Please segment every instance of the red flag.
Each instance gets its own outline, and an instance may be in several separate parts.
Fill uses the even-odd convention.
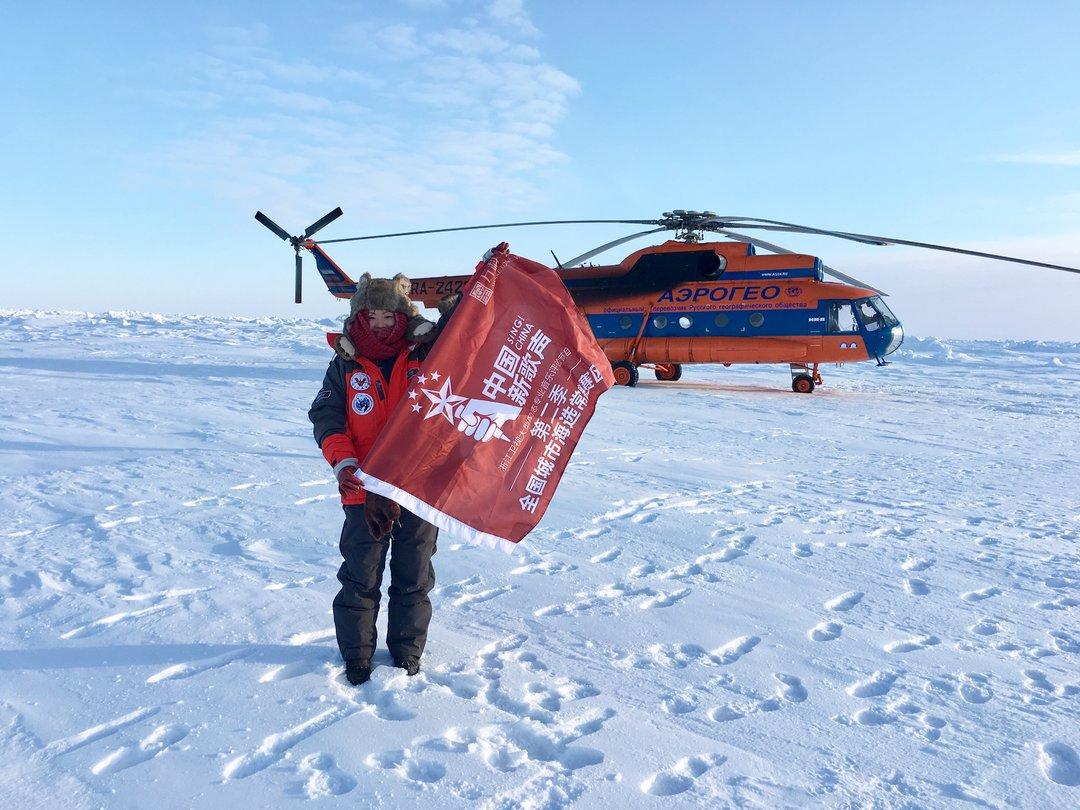
[[[479,264],[447,326],[362,464],[361,478],[366,489],[386,496],[454,537],[509,551],[535,527],[544,513],[601,394],[615,383],[609,363],[558,275],[550,267],[510,254],[505,242]]]

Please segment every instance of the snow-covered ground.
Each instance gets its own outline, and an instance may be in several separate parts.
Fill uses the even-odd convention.
[[[423,674],[408,680],[381,653],[372,682],[357,690],[343,684],[329,616],[341,515],[331,477],[312,441],[305,413],[329,359],[321,322],[7,312],[0,321],[0,806],[255,807],[317,799],[383,807],[882,806],[1076,807],[1080,802],[1080,405],[1080,344],[908,341],[891,366],[824,369],[827,385],[811,396],[791,394],[785,368],[691,368],[680,383],[647,382],[607,393],[538,532],[512,556],[443,540],[436,558],[435,616]]]

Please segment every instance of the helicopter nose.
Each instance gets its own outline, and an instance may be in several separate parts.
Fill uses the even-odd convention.
[[[883,343],[882,349],[879,354],[879,357],[884,357],[896,351],[902,343],[904,338],[903,326],[898,323],[886,332],[882,334],[882,338],[888,338]]]

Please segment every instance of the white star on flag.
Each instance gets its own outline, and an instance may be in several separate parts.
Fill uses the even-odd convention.
[[[411,405],[411,411],[418,413],[422,410],[421,405],[418,403],[414,403],[415,404]]]
[[[409,391],[408,396],[409,400],[415,400],[418,396],[418,392],[414,389]]]
[[[426,375],[422,375],[417,378],[417,382],[420,384],[423,384],[427,382],[427,377]]]
[[[469,399],[466,397],[453,394],[451,386],[451,381],[449,377],[438,391],[422,389],[432,404],[424,418],[426,420],[434,416],[443,415],[452,425],[454,422],[454,406]]]
[[[430,374],[431,379],[434,381],[438,381],[440,378],[440,374],[436,371],[432,371]]]

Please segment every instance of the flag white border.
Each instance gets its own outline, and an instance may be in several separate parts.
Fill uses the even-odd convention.
[[[437,509],[404,490],[370,475],[359,469],[359,476],[365,489],[387,497],[455,538],[472,544],[500,550],[508,554],[513,553],[518,544],[508,539],[478,530]]]

